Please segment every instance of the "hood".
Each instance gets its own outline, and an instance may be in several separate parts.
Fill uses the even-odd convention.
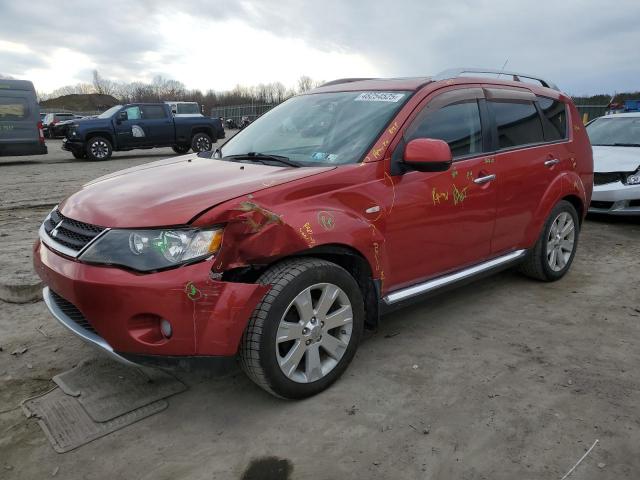
[[[593,146],[594,172],[604,173],[609,172],[635,172],[640,166],[640,147],[597,146]]]
[[[278,167],[201,158],[196,155],[188,155],[159,161],[112,173],[87,184],[83,188],[66,199],[59,207],[63,215],[76,220],[105,227],[123,228],[128,227],[153,227],[185,224],[199,213],[225,201],[277,185],[289,182],[334,169],[336,167]]]

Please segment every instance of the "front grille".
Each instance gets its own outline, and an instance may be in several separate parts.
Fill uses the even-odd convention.
[[[56,208],[44,222],[44,229],[46,233],[51,239],[65,247],[70,249],[77,253],[105,229],[105,228],[77,221],[64,216]]]
[[[617,172],[609,172],[605,173],[594,173],[594,185],[600,185],[618,182],[618,181],[623,182],[625,179],[623,173]]]
[[[601,209],[610,209],[614,203],[615,202],[607,201],[592,201],[590,205],[591,207]]]
[[[52,297],[54,301],[63,313],[81,327],[93,333],[97,334],[96,330],[95,330],[78,309],[77,307],[56,293],[52,291],[50,291]]]

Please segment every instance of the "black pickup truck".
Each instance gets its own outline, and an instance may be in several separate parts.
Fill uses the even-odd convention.
[[[174,117],[168,104],[162,103],[140,103],[114,106],[96,117],[78,120],[68,129],[62,148],[72,153],[75,158],[86,158],[92,160],[105,160],[111,157],[113,151],[121,151],[171,146],[176,153],[186,154],[191,148],[194,152],[211,150],[215,142],[226,135],[220,120],[204,117]]]

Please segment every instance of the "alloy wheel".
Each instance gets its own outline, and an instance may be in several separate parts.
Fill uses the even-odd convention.
[[[290,380],[300,383],[309,383],[319,380],[328,374],[338,363],[347,349],[351,338],[353,326],[353,314],[351,302],[345,292],[336,285],[329,283],[319,283],[306,288],[296,296],[286,309],[279,324],[276,336],[276,357],[281,370]]]
[[[106,157],[108,152],[108,147],[105,141],[100,140],[96,142],[94,142],[91,146],[91,151],[92,155],[96,158],[101,159]]]
[[[198,152],[207,151],[211,149],[211,143],[208,139],[204,137],[200,137],[196,142],[196,145]]]
[[[571,257],[575,246],[575,224],[571,215],[566,212],[562,212],[553,220],[548,236],[546,253],[549,267],[554,271],[558,272],[565,268]]]

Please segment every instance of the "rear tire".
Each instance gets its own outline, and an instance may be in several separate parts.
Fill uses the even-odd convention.
[[[112,146],[109,140],[103,137],[96,136],[90,139],[87,143],[85,147],[86,157],[90,160],[98,161],[107,160],[111,157],[112,153]]]
[[[204,133],[196,133],[192,138],[191,147],[194,152],[197,153],[204,151],[208,151],[212,150],[213,146],[213,142],[210,136]]]
[[[189,151],[190,147],[191,146],[183,144],[179,144],[177,145],[173,145],[172,148],[175,153],[180,154],[185,154]]]
[[[569,202],[561,199],[552,210],[546,222],[540,237],[520,267],[520,271],[527,276],[539,280],[549,282],[559,280],[567,273],[574,259],[578,244],[579,230],[579,219],[575,207]]]
[[[324,260],[313,258],[299,258],[286,260],[271,267],[258,279],[259,284],[271,285],[271,289],[255,308],[242,339],[239,356],[241,367],[255,383],[273,395],[290,399],[299,399],[314,395],[328,388],[344,371],[353,358],[362,335],[365,315],[362,295],[356,280],[342,267]]]

